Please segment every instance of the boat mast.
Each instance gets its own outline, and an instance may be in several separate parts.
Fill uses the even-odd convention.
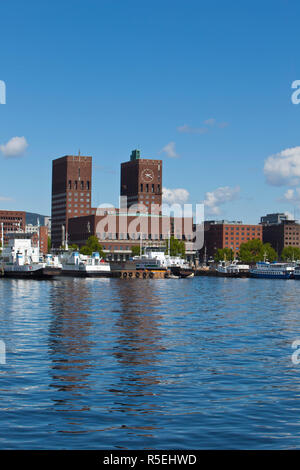
[[[65,250],[68,251],[68,234],[65,230]]]
[[[207,263],[207,250],[206,245],[205,243],[204,250],[204,257],[203,261],[206,266]]]
[[[40,251],[40,228],[39,217],[37,220],[37,226],[38,232],[37,230],[38,236],[38,251]]]
[[[4,243],[4,224],[2,221],[1,226],[1,230],[2,228],[1,233],[1,243],[2,251],[3,253]]]

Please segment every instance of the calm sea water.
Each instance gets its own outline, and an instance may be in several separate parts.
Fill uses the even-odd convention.
[[[0,337],[7,345],[6,364],[0,364],[0,449],[7,449],[204,449],[260,449],[300,447],[300,365],[294,365],[291,359],[293,341],[300,338],[300,282],[289,280],[222,279],[201,277],[183,280],[60,279],[50,281],[0,280]]]

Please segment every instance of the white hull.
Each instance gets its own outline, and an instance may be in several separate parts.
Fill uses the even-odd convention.
[[[81,276],[91,277],[110,276],[111,274],[110,266],[108,265],[101,266],[101,265],[96,266],[82,265],[63,265],[62,268],[62,275]]]
[[[2,265],[3,272],[5,277],[24,278],[50,278],[54,276],[60,275],[62,269],[39,263],[36,264],[24,265],[6,264]]]

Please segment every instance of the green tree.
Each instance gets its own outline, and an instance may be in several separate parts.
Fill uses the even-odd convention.
[[[169,250],[171,256],[179,256],[183,258],[185,257],[185,245],[184,241],[179,240],[173,236],[172,235],[168,241],[167,239],[166,246],[167,250]]]
[[[131,249],[132,256],[139,256],[140,254],[140,246],[138,245],[134,245],[136,246],[132,246]]]
[[[79,248],[78,245],[74,244],[72,244],[68,246],[69,251],[78,251]]]
[[[80,253],[84,255],[92,255],[93,252],[99,252],[100,256],[103,257],[104,257],[104,253],[103,252],[102,247],[99,242],[97,236],[90,236],[87,241],[85,245],[80,248]]]
[[[258,239],[254,239],[240,245],[239,258],[242,262],[247,263],[255,263],[261,261],[265,259],[271,262],[275,261],[278,257],[276,252],[269,243],[263,244],[262,241]]]
[[[232,261],[234,258],[234,253],[232,249],[226,248],[222,248],[224,249],[218,249],[214,257],[214,260],[217,262],[225,260],[230,261]]]
[[[48,235],[48,239],[47,248],[48,253],[50,253],[51,249],[51,239]]]
[[[284,248],[281,254],[281,258],[285,261],[294,261],[300,260],[300,248],[296,247],[289,246]]]

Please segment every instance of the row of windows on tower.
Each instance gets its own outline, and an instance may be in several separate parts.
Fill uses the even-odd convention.
[[[85,186],[84,181],[76,181],[76,180],[72,182],[72,180],[69,180],[68,183],[68,188],[69,190],[73,189],[77,190],[78,189],[85,190],[83,189],[89,190],[90,188],[90,182],[88,181],[86,181],[86,185]]]
[[[149,184],[145,184],[145,189],[142,182],[140,185],[140,192],[144,192],[144,188],[146,193],[150,192],[149,189],[150,189],[150,185]],[[155,186],[153,183],[151,186],[151,192],[154,193],[155,191]],[[157,192],[160,193],[160,184],[158,184],[157,187]]]

